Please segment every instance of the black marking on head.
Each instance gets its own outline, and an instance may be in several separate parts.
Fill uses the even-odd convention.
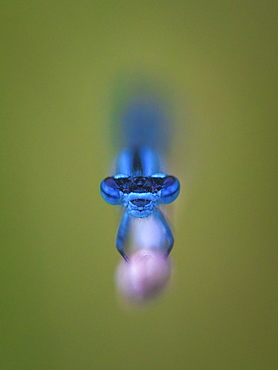
[[[167,185],[167,178],[169,177],[152,177],[136,176],[138,177],[114,178],[114,179],[120,191],[127,194],[132,192],[139,193],[156,193],[162,189],[164,186],[165,188],[165,182]]]

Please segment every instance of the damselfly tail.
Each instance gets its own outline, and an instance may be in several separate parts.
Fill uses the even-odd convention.
[[[161,155],[165,154],[168,148],[170,131],[168,124],[168,119],[166,111],[166,106],[154,96],[145,94],[146,95],[136,95],[130,98],[130,99],[123,108],[120,120],[120,141],[122,146],[133,149],[137,149],[143,146],[148,146]]]
[[[168,92],[163,88],[159,87],[157,83],[154,83],[144,77],[136,78],[131,78],[128,83],[124,77],[116,86],[113,102],[112,121],[113,131],[113,142],[117,144],[117,151],[124,148],[128,149],[135,150],[143,146],[149,147],[162,157],[164,157],[168,149],[170,138],[174,128],[168,124],[173,120],[170,117],[170,100]]]

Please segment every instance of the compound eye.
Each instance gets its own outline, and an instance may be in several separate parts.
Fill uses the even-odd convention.
[[[170,203],[174,201],[177,197],[179,195],[180,189],[180,185],[179,181],[176,177],[172,176],[166,176],[163,183],[161,191],[161,195],[160,202],[164,204]]]
[[[112,177],[107,177],[101,182],[100,187],[100,191],[103,198],[106,202],[112,205],[118,205],[121,203],[120,198],[120,191],[118,190],[118,186],[116,183],[115,179]]]

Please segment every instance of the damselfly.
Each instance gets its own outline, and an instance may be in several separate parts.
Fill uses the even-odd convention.
[[[162,104],[151,96],[145,95],[138,95],[129,101],[121,116],[120,135],[122,136],[121,149],[116,160],[114,174],[104,179],[100,185],[101,194],[104,200],[112,205],[120,205],[123,209],[123,213],[116,239],[116,247],[124,259],[128,262],[128,256],[126,248],[133,222],[137,222],[136,230],[143,233],[147,232],[148,236],[141,235],[145,248],[152,247],[163,250],[166,258],[171,251],[174,243],[173,234],[164,216],[161,205],[173,202],[178,196],[180,189],[179,180],[174,176],[165,174],[163,160],[166,145],[169,140],[169,127]],[[151,234],[156,232],[157,227],[160,228],[159,235],[159,241],[155,242]],[[162,234],[164,239],[160,239]]]

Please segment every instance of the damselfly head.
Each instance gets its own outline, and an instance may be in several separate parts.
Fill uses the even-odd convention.
[[[153,174],[155,175],[144,177],[146,176],[108,177],[101,182],[100,189],[102,197],[110,204],[115,205],[121,204],[126,207],[132,216],[137,217],[146,217],[152,213],[154,207],[158,204],[167,204],[173,202],[178,196],[180,189],[179,181],[176,177],[160,174]],[[139,211],[137,215],[133,214],[135,210]],[[145,213],[141,211],[146,211]]]

